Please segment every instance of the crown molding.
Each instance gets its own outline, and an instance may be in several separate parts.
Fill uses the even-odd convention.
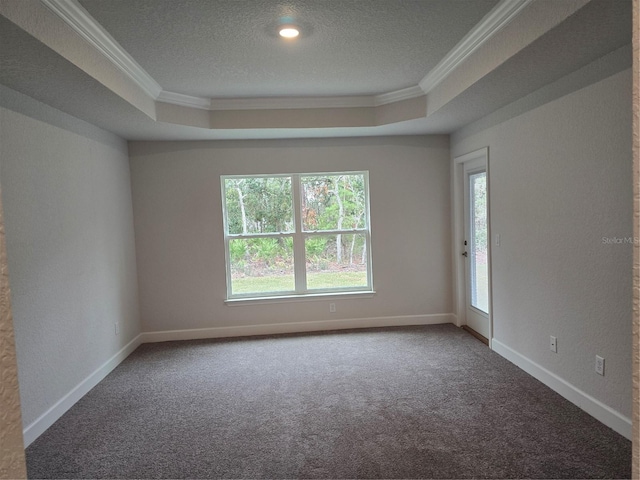
[[[158,96],[157,101],[187,107],[207,110],[211,110],[211,99],[207,98],[192,96],[163,90]]]
[[[76,0],[39,0],[43,4],[62,19],[68,25],[108,59],[151,97],[155,100],[162,91],[161,87],[111,36]]]
[[[505,26],[534,0],[503,0],[495,7],[443,58],[422,80],[419,85],[425,94],[427,93],[440,83],[468,57],[481,47],[484,43]]]
[[[351,108],[374,107],[414,98],[425,95],[419,85],[403,89],[373,96],[304,97],[271,97],[249,98],[210,98],[198,97],[166,91],[160,93],[157,100],[165,103],[207,110],[221,111],[226,110],[265,110],[325,108]]]
[[[424,95],[424,92],[419,85],[410,87],[386,93],[380,94],[373,97],[373,101],[375,106],[379,106],[397,102],[404,100],[415,98]]]
[[[327,108],[346,108],[369,107],[374,107],[374,96],[361,96],[313,97],[273,97],[251,98],[212,98],[210,110],[233,110],[300,109]]]

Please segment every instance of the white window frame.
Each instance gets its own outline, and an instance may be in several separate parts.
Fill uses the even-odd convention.
[[[226,297],[227,301],[237,300],[298,298],[340,294],[361,293],[370,294],[374,293],[373,287],[370,208],[369,195],[369,171],[345,171],[343,172],[325,172],[282,174],[224,175],[220,176],[222,201],[227,293]],[[226,198],[225,179],[256,178],[275,178],[286,177],[291,179],[293,211],[294,232],[233,234],[229,234]],[[294,290],[273,292],[237,294],[232,294],[231,262],[229,244],[230,240],[239,239],[264,238],[272,238],[289,237],[293,239],[294,274],[295,284]],[[363,175],[364,181],[366,228],[304,231],[302,226],[301,203],[302,177],[317,176],[333,176],[335,175]],[[305,239],[314,236],[347,235],[364,234],[365,238],[367,269],[367,286],[362,286],[338,288],[310,289],[306,288],[306,262]]]

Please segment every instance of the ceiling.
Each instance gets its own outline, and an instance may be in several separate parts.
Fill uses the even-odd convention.
[[[416,85],[457,43],[475,25],[497,4],[497,0],[289,0],[285,2],[268,0],[234,0],[228,1],[192,0],[80,0],[81,4],[165,90],[202,97],[336,96],[384,93]],[[278,18],[290,17],[303,26],[301,37],[292,41],[283,40],[277,36]]]
[[[282,138],[449,133],[555,83],[597,61],[611,64],[585,70],[592,82],[631,65],[631,56],[619,53],[631,43],[631,0],[89,0],[1,0],[0,5],[0,84],[128,139],[152,140]],[[277,37],[277,25],[285,19],[300,25],[301,37],[291,41]]]

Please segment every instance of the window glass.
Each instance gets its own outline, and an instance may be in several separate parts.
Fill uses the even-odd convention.
[[[292,292],[295,287],[294,279],[293,244],[291,237],[259,237],[246,239],[229,239],[229,246],[232,290],[233,294],[261,294],[273,292]]]
[[[318,231],[366,228],[367,214],[365,179],[363,174],[335,174],[331,175],[325,175],[303,176],[301,180],[301,191],[303,230],[308,231]]]
[[[366,247],[366,234],[338,234],[336,235],[315,235],[307,237],[305,241],[306,261],[306,278],[309,289],[325,289],[346,288],[358,286],[367,287],[367,271],[368,265]]]
[[[294,227],[293,216],[293,203],[291,183],[291,177],[245,177],[241,178],[225,178],[225,195],[228,233],[236,234],[292,232]]]
[[[345,173],[301,174],[265,176],[222,176],[222,186],[227,272],[227,298],[303,295],[310,293],[372,290],[367,172],[343,172]]]

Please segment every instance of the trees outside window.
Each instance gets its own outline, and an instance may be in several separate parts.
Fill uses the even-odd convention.
[[[222,176],[222,183],[227,271],[228,298],[241,297],[291,295],[341,291],[371,291],[370,242],[368,190],[368,172],[344,172],[339,173],[275,175],[271,176]]]

